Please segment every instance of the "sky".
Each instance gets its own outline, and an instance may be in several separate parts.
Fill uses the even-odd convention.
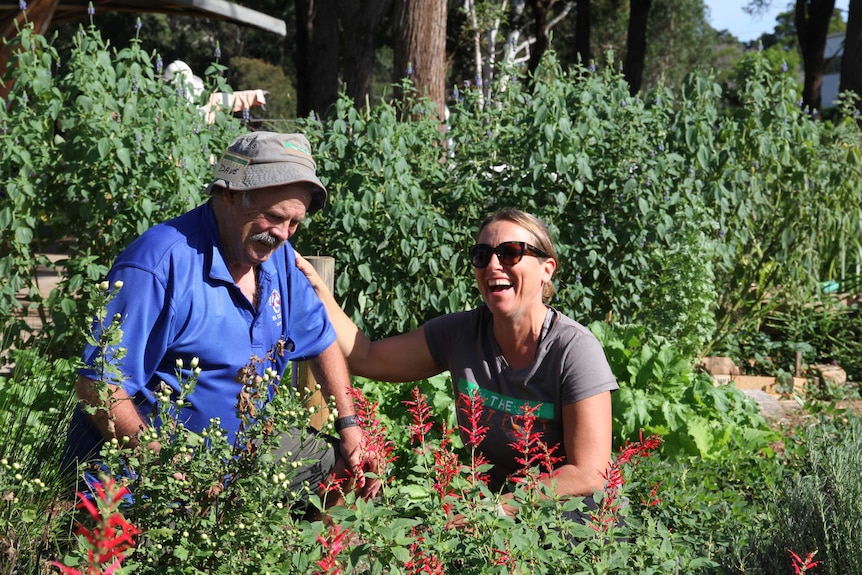
[[[743,11],[743,7],[748,4],[750,0],[706,0],[705,2],[710,11],[710,25],[717,30],[728,30],[741,41],[746,42],[759,38],[761,34],[774,31],[776,23],[776,17],[779,13],[787,11],[793,3],[786,0],[772,0],[770,9],[759,16],[750,16]],[[844,11],[844,21],[847,19],[846,11],[850,0],[836,0],[835,7]]]

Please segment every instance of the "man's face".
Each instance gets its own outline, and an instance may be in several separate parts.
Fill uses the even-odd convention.
[[[304,220],[312,197],[310,192],[304,184],[293,184],[283,187],[258,189],[250,192],[248,204],[243,202],[241,192],[227,192],[227,201],[229,208],[228,221],[224,222],[222,242],[226,251],[225,256],[229,264],[240,264],[244,266],[255,266],[265,261],[286,241],[296,232],[299,223]]]

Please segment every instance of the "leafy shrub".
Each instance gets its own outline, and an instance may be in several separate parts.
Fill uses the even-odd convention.
[[[645,324],[689,352],[706,352],[714,343],[747,326],[759,329],[767,312],[787,293],[807,301],[825,278],[844,273],[840,258],[859,244],[858,212],[845,216],[840,206],[862,206],[859,187],[852,185],[862,174],[858,129],[850,119],[833,125],[815,122],[799,108],[796,84],[788,76],[771,74],[764,64],[755,67],[739,94],[745,107],[727,113],[719,108],[721,88],[704,75],[691,75],[678,96],[661,87],[641,98],[631,98],[623,78],[610,66],[600,75],[583,68],[561,70],[550,54],[529,89],[516,73],[503,74],[491,101],[479,99],[479,90],[469,86],[457,88],[444,134],[427,116],[428,104],[410,99],[360,111],[343,98],[331,120],[305,124],[315,143],[322,173],[332,191],[327,217],[310,222],[311,233],[297,239],[303,251],[335,255],[341,273],[334,287],[348,314],[375,337],[414,326],[439,313],[465,308],[477,300],[464,253],[482,217],[499,206],[515,205],[544,218],[555,235],[559,260],[554,305],[583,322],[608,319]],[[408,126],[401,117],[420,118]]]
[[[214,124],[207,124],[197,102],[189,101],[185,89],[160,81],[162,62],[158,54],[145,54],[137,42],[118,52],[109,48],[93,25],[78,31],[68,61],[60,62],[57,51],[29,26],[22,30],[11,46],[18,64],[10,67],[2,81],[12,88],[0,109],[0,179],[3,183],[4,204],[0,210],[0,272],[6,280],[0,290],[0,330],[14,341],[20,331],[31,331],[21,316],[19,293],[46,319],[43,335],[52,341],[51,352],[61,356],[76,353],[80,343],[75,317],[80,319],[82,286],[103,277],[114,257],[136,236],[156,223],[199,204],[206,184],[211,180],[211,158],[226,146],[239,129],[239,123],[219,112]],[[43,254],[54,249],[67,256],[59,262],[64,278],[56,292],[44,299],[35,281],[37,265],[57,269]],[[216,85],[223,67],[215,65],[207,71],[208,86]]]
[[[615,438],[632,440],[640,433],[658,434],[663,440],[663,453],[670,457],[694,456],[719,461],[738,451],[771,453],[769,444],[778,437],[766,424],[757,406],[740,391],[731,386],[716,386],[709,374],[695,372],[691,358],[683,355],[670,343],[651,338],[652,342],[646,340],[642,326],[620,326],[595,322],[589,326],[602,344],[620,388],[612,397],[613,401]]]

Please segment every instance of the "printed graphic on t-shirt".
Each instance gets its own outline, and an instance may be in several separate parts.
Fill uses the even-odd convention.
[[[554,416],[554,406],[546,403],[528,401],[510,397],[485,389],[474,383],[461,378],[458,383],[458,391],[469,396],[476,390],[483,399],[483,406],[486,411],[493,410],[502,412],[511,415],[524,415],[524,408],[537,408],[535,412],[536,416],[539,420],[552,420]]]

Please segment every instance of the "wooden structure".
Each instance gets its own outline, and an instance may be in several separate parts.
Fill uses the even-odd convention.
[[[91,3],[96,14],[110,12],[157,13],[197,17],[230,21],[268,31],[282,36],[286,36],[286,25],[284,21],[245,7],[223,0],[40,0],[5,2],[0,0],[0,33],[2,37],[0,48],[0,78],[5,72],[12,53],[6,43],[17,34],[18,29],[26,23],[32,23],[36,32],[44,35],[54,23],[84,19],[88,17],[88,11]],[[5,98],[9,88],[0,85],[0,98]]]
[[[316,406],[317,410],[311,417],[310,424],[320,431],[325,425],[329,416],[329,410],[327,406],[327,399],[317,388],[317,383],[311,372],[307,362],[294,362],[292,368],[292,385],[306,394],[308,406]],[[334,277],[335,261],[333,257],[325,256],[305,256],[317,272],[329,290],[332,291],[334,286]]]
[[[268,31],[282,36],[286,35],[286,23],[282,20],[225,0],[45,0],[31,0],[23,3],[26,7],[26,20],[35,24],[37,33],[45,33],[52,23],[84,19],[88,17],[88,8],[91,3],[96,14],[112,12],[156,13],[197,17],[230,21]],[[8,38],[10,30],[14,33],[16,20],[20,25],[24,20],[24,13],[20,10],[22,3],[17,0],[13,2],[0,0],[0,28],[4,33],[4,38]]]

